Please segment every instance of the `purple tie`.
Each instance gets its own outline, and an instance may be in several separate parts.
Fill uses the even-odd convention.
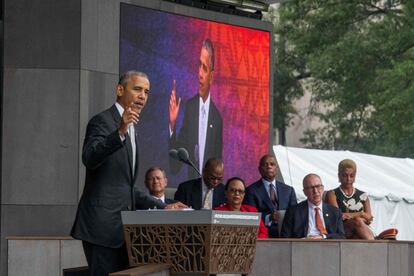
[[[273,204],[276,205],[277,201],[277,198],[274,185],[271,183],[269,186],[269,190],[270,198]]]

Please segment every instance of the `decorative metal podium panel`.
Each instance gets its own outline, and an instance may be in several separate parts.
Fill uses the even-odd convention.
[[[151,263],[165,263],[170,264],[171,272],[181,273],[185,272],[210,274],[215,273],[241,273],[246,274],[250,272],[252,267],[260,218],[260,213],[233,212],[205,210],[195,211],[150,210],[146,211],[132,211],[122,212],[122,218],[124,226],[124,233],[127,246],[130,265],[135,266]]]

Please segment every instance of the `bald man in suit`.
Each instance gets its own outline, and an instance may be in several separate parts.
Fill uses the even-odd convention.
[[[299,204],[288,209],[285,215],[281,232],[281,237],[288,238],[326,239],[344,239],[345,235],[342,218],[342,212],[337,208],[322,201],[322,196],[324,191],[324,187],[319,176],[315,174],[308,174],[303,180],[303,190],[307,198],[308,199],[299,203]]]

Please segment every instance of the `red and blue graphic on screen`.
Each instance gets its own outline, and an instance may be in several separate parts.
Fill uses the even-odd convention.
[[[120,44],[120,72],[131,70],[144,71],[150,78],[150,96],[139,121],[140,153],[140,176],[143,180],[143,175],[150,166],[160,166],[167,170],[170,186],[175,186],[188,178],[185,167],[176,175],[170,174],[168,161],[169,143],[169,102],[174,80],[176,81],[177,96],[182,99],[176,126],[178,132],[181,128],[186,101],[198,93],[198,71],[200,52],[203,40],[207,38],[212,41],[215,54],[215,64],[213,80],[210,90],[211,101],[217,106],[223,120],[223,159],[225,166],[225,178],[236,176],[244,178],[248,184],[259,178],[257,167],[260,157],[269,151],[269,108],[270,48],[270,32],[252,29],[163,12],[121,3]]]

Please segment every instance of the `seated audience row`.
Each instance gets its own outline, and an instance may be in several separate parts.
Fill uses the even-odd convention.
[[[194,179],[181,183],[178,187],[173,200],[165,199],[164,192],[167,182],[165,171],[158,167],[150,168],[147,172],[145,178],[146,185],[152,196],[164,202],[169,203],[178,201],[197,210],[202,209],[210,209],[249,212],[259,212],[263,215],[258,235],[261,238],[277,238],[281,229],[280,237],[317,239],[324,238],[347,238],[374,239],[374,235],[369,226],[373,218],[371,214],[369,200],[367,194],[353,187],[356,171],[356,164],[351,160],[347,159],[340,162],[338,168],[338,178],[341,185],[337,188],[326,193],[326,203],[322,202],[324,195],[324,187],[319,176],[315,174],[308,174],[303,180],[303,191],[307,199],[297,205],[296,193],[292,187],[276,180],[278,173],[278,167],[275,157],[271,155],[264,155],[260,160],[258,168],[261,178],[246,188],[244,180],[237,177],[230,178],[224,186],[222,182],[224,174],[224,165],[222,160],[215,158],[209,159],[204,166],[201,178]],[[287,210],[283,223],[279,217],[279,210]]]

